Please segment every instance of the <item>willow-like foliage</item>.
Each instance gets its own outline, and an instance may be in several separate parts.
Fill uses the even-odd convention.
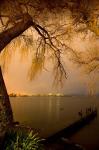
[[[40,73],[45,67],[46,54],[50,52],[50,58],[54,59],[53,67],[54,77],[59,83],[64,77],[67,78],[67,72],[62,58],[64,53],[66,54],[68,53],[72,56],[72,60],[76,63],[84,66],[85,63],[89,73],[99,67],[98,59],[95,57],[93,57],[97,59],[93,62],[92,58],[90,59],[91,52],[87,51],[88,52],[78,52],[69,45],[68,46],[68,41],[72,41],[72,40],[75,35],[82,36],[82,39],[86,40],[90,34],[96,38],[99,36],[99,1],[97,0],[91,1],[93,0],[61,0],[63,1],[55,0],[56,1],[48,0],[13,0],[15,1],[9,0],[4,0],[0,5],[0,28],[1,34],[12,29],[17,28],[17,25],[22,22],[26,23],[25,18],[28,22],[30,19],[30,24],[26,29],[25,25],[23,30],[20,28],[22,31],[17,35],[14,29],[16,39],[8,39],[12,43],[8,47],[9,50],[5,50],[3,57],[5,61],[3,67],[3,68],[7,68],[5,64],[9,64],[8,58],[11,58],[12,48],[14,52],[16,48],[19,49],[22,55],[22,59],[25,58],[31,51],[32,59],[32,64],[29,71],[30,79],[34,79],[36,75]],[[92,56],[94,56],[95,50],[92,50]],[[24,30],[29,29],[26,31]],[[98,54],[97,57],[99,58]]]

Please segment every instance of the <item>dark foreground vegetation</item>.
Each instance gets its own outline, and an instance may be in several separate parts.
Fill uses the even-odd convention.
[[[78,131],[87,124],[91,122],[97,115],[97,110],[95,109],[85,116],[80,118],[81,119],[77,121],[70,125],[64,129],[49,137],[45,139],[41,139],[35,131],[33,133],[33,129],[24,127],[18,124],[7,130],[2,147],[2,150],[81,150],[85,149],[83,147],[79,145],[74,143],[71,141],[66,138],[68,138],[72,135]]]
[[[2,147],[3,150],[44,150],[43,145],[42,143],[43,139],[40,139],[36,133],[33,133],[33,131],[30,131],[22,130],[18,128],[12,128],[11,130],[10,128],[6,134],[3,146]]]

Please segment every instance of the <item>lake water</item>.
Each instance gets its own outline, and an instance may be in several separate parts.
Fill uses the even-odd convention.
[[[90,107],[95,107],[96,105],[99,111],[99,97],[80,96],[76,96],[60,97],[50,96],[40,97],[35,96],[33,97],[11,97],[10,99],[12,107],[14,117],[15,121],[19,121],[22,124],[24,124],[33,128],[36,128],[39,132],[40,130],[40,136],[45,137],[47,137],[59,131],[80,118],[78,114],[78,112],[82,109],[84,116],[87,108]],[[97,115],[97,118],[93,120],[90,124],[86,125],[86,126],[71,137],[70,139],[76,143],[78,143],[82,145],[88,150],[99,150],[99,118]]]

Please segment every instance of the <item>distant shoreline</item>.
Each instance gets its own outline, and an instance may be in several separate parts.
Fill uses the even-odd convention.
[[[37,94],[33,95],[9,95],[9,97],[70,97],[83,96],[91,96],[92,97],[99,96],[99,95],[79,95],[81,94],[75,95],[68,95],[58,94],[54,95],[56,94],[48,95],[50,94],[46,95],[48,94]]]

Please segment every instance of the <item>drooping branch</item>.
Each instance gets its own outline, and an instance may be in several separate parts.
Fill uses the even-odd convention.
[[[59,79],[60,81],[62,78],[63,75],[66,79],[67,78],[67,74],[65,69],[62,63],[61,58],[61,51],[62,49],[57,45],[53,42],[53,38],[46,29],[33,21],[29,14],[24,14],[23,18],[22,19],[22,20],[15,24],[16,25],[4,31],[0,34],[0,52],[2,51],[4,47],[8,44],[15,38],[22,34],[25,30],[32,26],[37,32],[40,37],[41,37],[42,41],[41,45],[40,43],[40,48],[42,44],[42,48],[44,51],[43,55],[44,55],[46,47],[49,46],[50,50],[51,49],[55,59],[56,59],[56,66],[55,68],[57,73],[61,75],[60,76],[61,79]],[[38,53],[37,51],[36,53]]]
[[[64,50],[65,48],[65,51],[68,47],[60,42],[57,38],[55,39],[52,34],[52,37],[47,30],[43,27],[35,23],[34,25],[33,23],[33,28],[35,28],[35,29],[39,35],[40,37],[38,46],[36,50],[36,63],[40,64],[39,63],[39,59],[41,62],[43,66],[44,53],[45,54],[46,49],[49,49],[52,54],[53,59],[54,57],[55,62],[54,69],[53,68],[55,75],[55,79],[54,77],[56,84],[58,83],[62,83],[62,81],[65,77],[66,80],[67,76],[67,73],[63,64],[62,59],[62,53]],[[34,78],[34,75],[32,72],[33,76]],[[33,63],[35,63],[34,61]],[[31,70],[33,70],[32,68]],[[57,79],[56,77],[57,75]]]

